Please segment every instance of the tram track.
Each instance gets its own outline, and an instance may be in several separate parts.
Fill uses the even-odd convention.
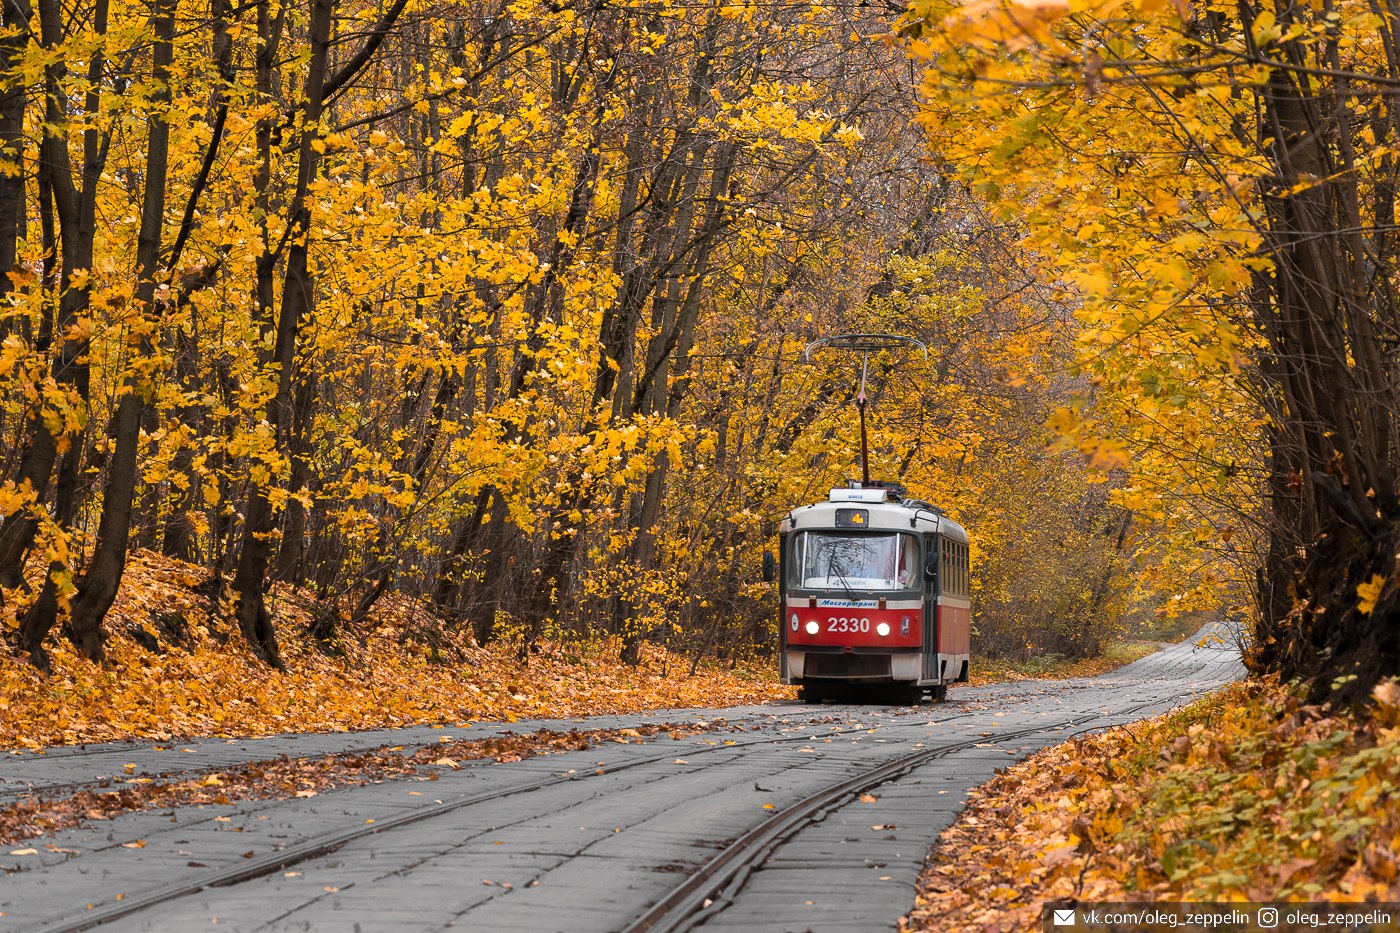
[[[61,918],[27,929],[25,933],[80,933],[208,889],[225,887],[263,877],[317,857],[327,855],[357,841],[421,823],[458,810],[563,784],[628,771],[642,766],[673,761],[674,753],[670,751],[608,766],[600,766],[586,775],[560,774],[512,787],[464,796],[418,808],[365,825],[353,826],[306,840],[246,861],[144,892],[125,894],[120,901],[93,907],[79,917]],[[741,750],[756,746],[784,744],[858,735],[868,728],[864,723],[851,723],[843,728],[738,741],[731,745],[718,744],[691,749],[686,754],[692,757],[715,752]]]
[[[986,743],[986,737],[979,736],[977,740],[969,739],[915,752],[863,771],[857,775],[808,795],[741,835],[623,929],[620,933],[684,933],[728,906],[754,870],[777,848],[805,827],[821,819],[833,809],[881,785],[904,776],[924,764]],[[1087,714],[992,736],[998,745],[1035,734],[1082,726],[1101,718],[1098,714]],[[1143,703],[1117,712],[1127,717],[1152,704]]]
[[[114,827],[103,844],[90,833],[53,838],[72,857],[25,865],[9,882],[29,881],[0,899],[1,928],[14,931],[143,930],[187,929],[212,920],[244,930],[350,929],[349,918],[375,929],[505,928],[518,922],[533,933],[570,929],[607,931],[780,930],[797,921],[832,931],[893,916],[929,841],[963,804],[958,795],[1031,750],[1160,710],[1228,675],[1223,663],[1206,657],[1199,683],[1162,676],[1163,661],[1142,663],[1125,677],[1051,686],[1019,696],[971,687],[968,703],[900,710],[836,706],[790,708],[731,720],[745,731],[656,748],[634,743],[599,755],[608,765],[574,756],[521,768],[478,767],[433,787],[441,801],[405,796],[394,780],[315,803],[280,801],[203,813],[151,814]]]
[[[126,751],[106,748],[86,752],[75,747],[65,747],[43,754],[42,760],[69,760],[87,758],[111,762],[110,769],[93,770],[92,776],[39,783],[0,780],[0,809],[28,798],[54,798],[73,795],[85,791],[114,792],[139,784],[185,780],[250,764],[263,762],[315,760],[343,755],[371,755],[392,750],[433,747],[442,737],[431,740],[411,741],[387,741],[372,745],[325,749],[304,753],[282,753],[245,756],[201,763],[194,766],[132,772],[128,770],[127,759],[135,756]],[[466,737],[462,741],[486,740],[516,734],[508,730],[492,731]],[[564,732],[575,725],[573,723],[546,724],[543,728]],[[618,718],[619,729],[637,725],[631,718]],[[483,766],[483,762],[463,762],[463,768]],[[653,716],[655,722],[670,725],[668,721]]]
[[[193,767],[139,772],[134,775],[121,770],[130,755],[108,750],[85,752],[65,748],[59,753],[45,754],[45,759],[69,759],[96,756],[112,759],[112,773],[95,774],[89,778],[26,784],[0,785],[0,809],[28,798],[56,799],[85,791],[116,792],[126,788],[143,784],[186,780],[254,763],[288,760],[313,760],[340,755],[370,755],[395,748],[416,747],[422,748],[431,747],[431,743],[387,742],[376,745],[302,754],[283,753],[274,757],[248,758],[208,763]],[[963,710],[953,701],[946,701],[950,710],[947,715],[935,715],[943,703],[936,704],[931,713],[930,723],[955,720]],[[846,704],[838,704],[831,707],[817,707],[825,712],[860,707]],[[465,761],[461,765],[464,769],[487,766],[488,762]],[[480,739],[492,739],[502,733],[481,734]]]

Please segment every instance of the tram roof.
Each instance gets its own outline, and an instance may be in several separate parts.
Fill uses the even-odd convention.
[[[868,529],[874,531],[910,531],[941,534],[953,540],[968,543],[969,539],[966,530],[936,507],[922,500],[902,499],[895,501],[867,494],[876,493],[875,489],[833,489],[829,500],[793,509],[784,523],[791,530],[837,529],[837,510],[862,509],[868,513]]]

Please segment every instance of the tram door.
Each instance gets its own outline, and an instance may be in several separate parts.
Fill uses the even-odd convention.
[[[938,603],[941,564],[939,535],[924,535],[925,571],[924,575],[922,673],[922,679],[926,681],[940,680],[939,660]]]
[[[786,611],[788,534],[779,534],[777,571],[778,591],[778,615],[777,624],[779,639],[780,679],[782,683],[790,683],[790,675],[787,645],[787,628]]]

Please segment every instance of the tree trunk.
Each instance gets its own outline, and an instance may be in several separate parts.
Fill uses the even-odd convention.
[[[138,333],[133,334],[135,371],[128,378],[120,396],[109,433],[113,442],[94,554],[79,584],[71,610],[72,637],[82,652],[93,661],[104,660],[101,623],[116,597],[127,561],[135,489],[139,476],[138,459],[141,429],[148,397],[154,390],[142,373],[141,359],[150,354],[151,336],[159,327],[155,306],[156,277],[160,261],[169,149],[169,126],[165,109],[170,99],[169,83],[176,0],[156,0],[151,14],[155,37],[151,75],[158,92],[152,97],[141,220],[137,249],[137,284],[133,300],[140,313]]]
[[[310,55],[301,108],[303,117],[296,190],[289,207],[289,226],[293,229],[276,329],[273,363],[278,369],[277,391],[265,414],[279,444],[283,428],[291,423],[294,362],[301,320],[312,308],[314,283],[308,271],[310,224],[310,212],[307,202],[309,186],[319,170],[318,140],[328,62],[333,0],[312,0],[310,23]],[[274,528],[270,480],[252,485],[247,508],[242,543],[232,585],[237,595],[235,615],[245,639],[268,664],[283,669],[275,630],[263,593]]]
[[[89,338],[69,338],[73,326],[88,313],[90,288],[86,281],[74,282],[74,276],[92,268],[97,188],[105,158],[105,146],[96,128],[88,127],[83,135],[82,189],[74,185],[65,130],[69,124],[64,61],[50,63],[45,70],[45,119],[54,130],[45,134],[41,147],[41,161],[58,219],[60,251],[59,300],[58,318],[52,332],[54,340],[60,341],[52,372],[55,383],[70,390],[85,410],[90,396]],[[76,508],[77,488],[86,435],[83,426],[55,438],[35,408],[28,431],[34,443],[21,465],[22,479],[37,489],[47,483],[55,456],[61,452],[52,518],[58,533],[68,534]],[[61,582],[71,569],[60,559],[50,563],[41,592],[21,623],[20,644],[40,668],[48,666],[43,644],[58,615]],[[38,6],[43,46],[56,49],[64,41],[63,9],[56,0],[40,0]],[[0,565],[0,575],[21,568],[36,527],[29,516],[14,539],[5,539],[2,560],[17,563]],[[98,113],[105,60],[99,52],[90,61],[84,106],[87,113]],[[107,33],[108,0],[99,0],[93,12],[93,29],[99,35]]]
[[[1313,700],[1349,704],[1363,700],[1379,678],[1400,673],[1400,612],[1395,593],[1395,556],[1400,538],[1400,506],[1396,503],[1393,412],[1398,396],[1381,355],[1376,326],[1395,306],[1389,275],[1371,276],[1380,239],[1365,240],[1369,227],[1360,210],[1363,183],[1350,155],[1359,125],[1348,107],[1356,92],[1336,77],[1324,94],[1311,65],[1340,71],[1335,34],[1322,42],[1283,42],[1278,53],[1288,66],[1275,68],[1261,89],[1263,150],[1272,159],[1277,188],[1264,196],[1266,246],[1274,267],[1255,296],[1255,315],[1268,341],[1277,379],[1269,500],[1274,512],[1269,549],[1258,592],[1262,619],[1250,666],[1308,682]],[[1360,609],[1356,587],[1375,578],[1387,581],[1370,613]],[[1278,24],[1285,30],[1307,11],[1279,6]],[[1254,10],[1241,4],[1241,23],[1247,39]]]

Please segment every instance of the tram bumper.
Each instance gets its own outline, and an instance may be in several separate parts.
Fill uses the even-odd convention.
[[[786,654],[786,683],[801,683],[813,680],[852,683],[916,683],[920,680],[921,656],[918,652],[896,653],[819,652],[789,649]]]

